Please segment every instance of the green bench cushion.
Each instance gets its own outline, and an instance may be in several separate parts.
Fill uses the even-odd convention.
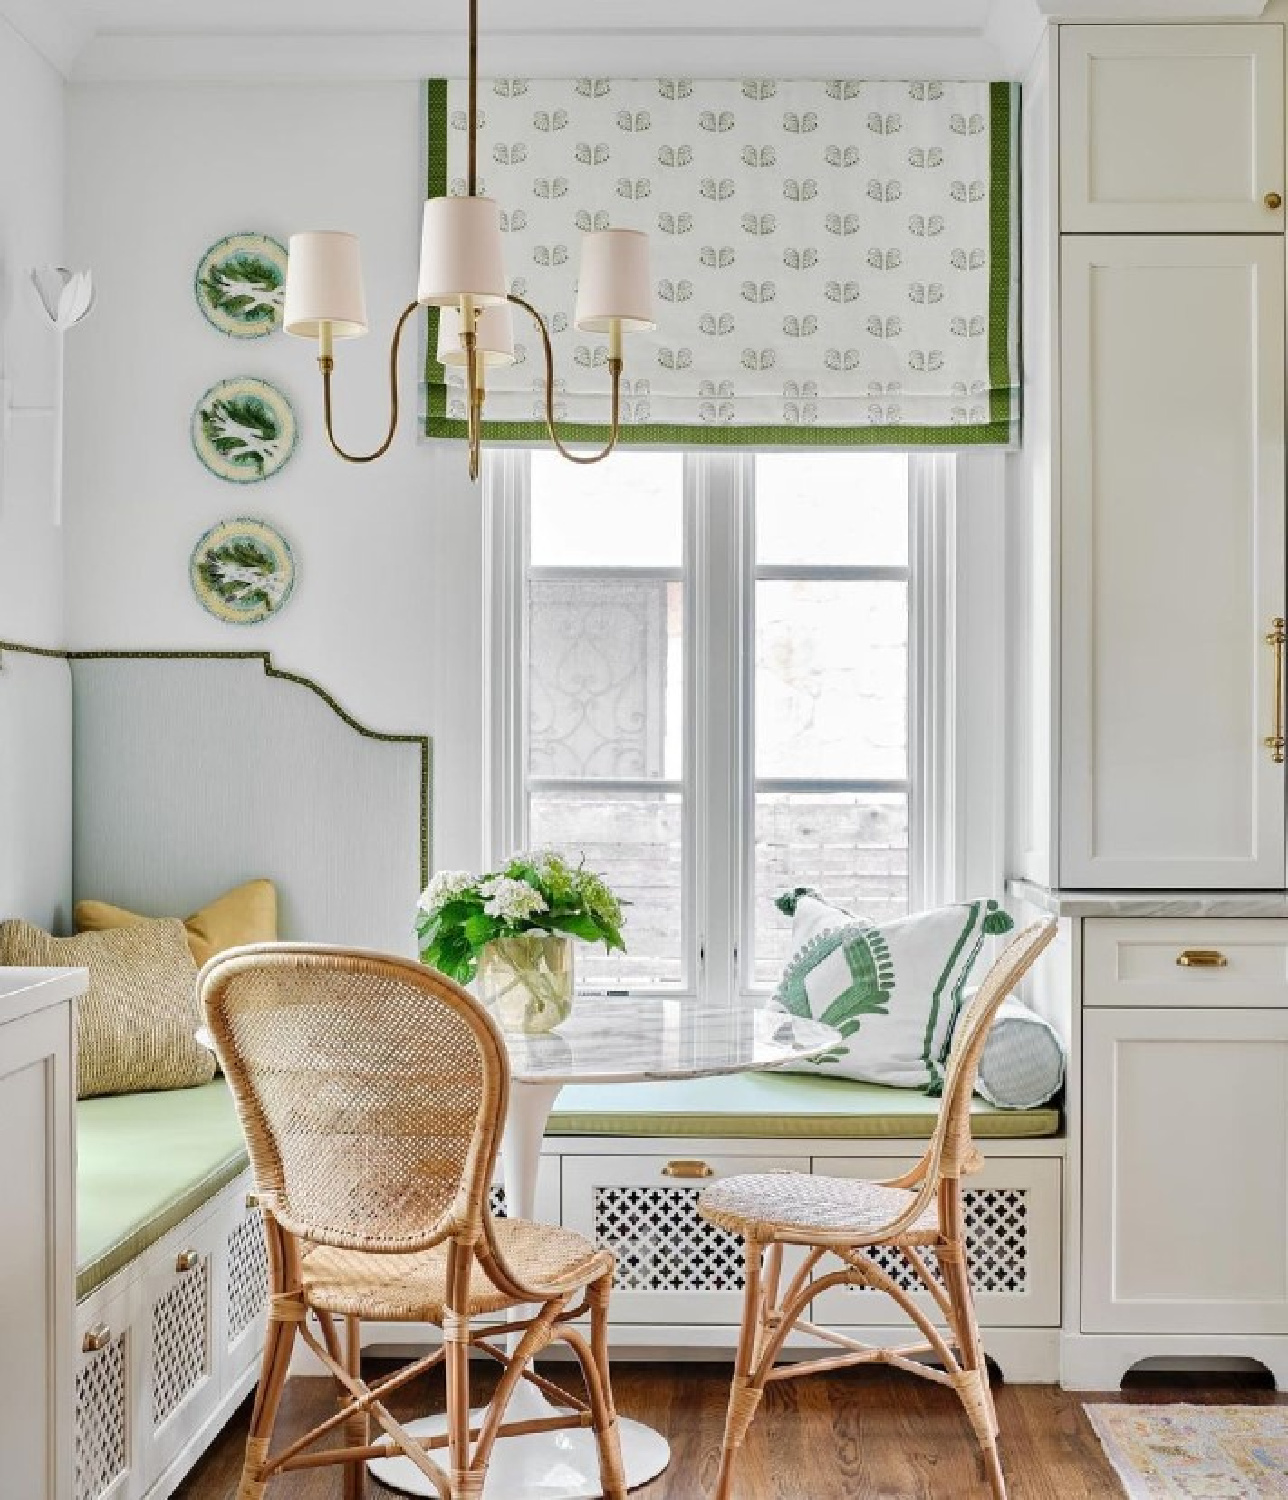
[[[938,1119],[938,1102],[919,1091],[841,1079],[763,1072],[682,1081],[570,1086],[561,1092],[550,1122],[549,1134],[774,1139],[929,1139]],[[976,1096],[972,1110],[972,1129],[979,1138],[1009,1139],[1049,1137],[1060,1133],[1061,1116],[1056,1106],[1025,1110],[998,1109]]]
[[[191,1089],[90,1098],[77,1104],[77,1298],[85,1297],[202,1206],[242,1172],[248,1162],[242,1134],[227,1084],[221,1078]]]
[[[204,1204],[241,1173],[247,1162],[242,1135],[226,1082],[221,1078],[193,1089],[86,1099],[77,1105],[78,1298],[85,1297]],[[927,1139],[938,1119],[937,1102],[916,1091],[836,1079],[769,1073],[749,1073],[705,1079],[604,1086],[570,1086],[562,1091],[548,1127],[551,1135],[773,1139]],[[975,1099],[973,1127],[980,1139],[1033,1138],[1059,1134],[1059,1109],[1001,1110]]]

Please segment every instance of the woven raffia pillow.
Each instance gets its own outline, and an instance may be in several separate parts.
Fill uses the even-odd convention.
[[[813,892],[797,890],[779,898],[778,907],[793,916],[793,953],[771,1002],[779,1008],[835,1026],[844,1038],[837,1047],[815,1059],[794,1065],[794,1069],[938,1093],[967,977],[987,935],[1008,931],[1014,923],[994,900],[981,900],[955,904],[876,925],[833,906]]]
[[[20,919],[0,923],[0,965],[86,968],[89,973],[89,987],[78,1008],[78,1097],[182,1088],[207,1082],[214,1076],[215,1056],[196,1042],[195,1033],[201,1023],[196,994],[196,969],[182,921],[160,918],[113,930],[60,939]]]

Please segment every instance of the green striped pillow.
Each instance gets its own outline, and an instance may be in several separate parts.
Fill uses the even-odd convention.
[[[987,936],[1010,930],[1013,920],[993,899],[962,902],[876,925],[833,906],[811,891],[796,891],[779,898],[779,907],[793,915],[793,952],[771,1003],[796,1015],[836,1025],[844,1040],[825,1055],[794,1065],[794,1069],[938,1093],[966,980]]]

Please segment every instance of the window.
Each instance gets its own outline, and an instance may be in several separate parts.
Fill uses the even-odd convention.
[[[942,542],[943,526],[917,526],[917,498],[953,474],[951,460],[886,453],[765,454],[629,452],[582,470],[543,450],[489,456],[492,851],[497,859],[522,846],[551,847],[586,858],[628,902],[625,956],[587,949],[578,957],[581,988],[723,994],[770,988],[789,952],[790,926],[773,899],[790,885],[815,885],[866,916],[898,915],[926,888],[921,867],[935,842],[913,832],[927,800],[916,726],[926,721],[925,684],[952,678],[927,666],[941,645],[914,627],[922,555]]]

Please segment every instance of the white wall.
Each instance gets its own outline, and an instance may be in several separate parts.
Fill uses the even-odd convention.
[[[44,325],[27,278],[31,267],[63,261],[64,121],[64,87],[60,75],[7,24],[0,20],[0,625],[0,638],[41,645],[59,645],[63,631],[62,532],[54,525],[52,495],[52,404],[55,392],[54,338]],[[6,396],[16,410],[6,424],[3,408]]]
[[[348,447],[373,447],[385,424],[387,340],[398,310],[414,295],[422,191],[420,85],[395,82],[363,85],[74,85],[69,88],[68,204],[73,255],[94,267],[100,300],[69,361],[67,429],[76,435],[68,463],[67,633],[73,647],[270,649],[278,664],[316,677],[358,718],[376,728],[434,734],[436,755],[435,864],[476,865],[481,856],[480,645],[481,493],[465,479],[463,455],[418,443],[416,415],[421,338],[418,324],[403,354],[404,420],[392,454],[372,466],[350,467],[330,454],[321,430],[320,384],[312,345],[277,333],[265,340],[231,340],[205,322],[192,296],[193,271],[205,247],[226,233],[253,228],[284,238],[294,229],[338,226],[362,235],[372,335],[337,349],[338,436]],[[263,375],[289,393],[300,421],[301,443],[287,468],[261,485],[230,485],[207,472],[190,448],[192,406],[213,382],[237,374]],[[263,517],[292,544],[298,570],[295,594],[280,615],[254,628],[223,624],[201,610],[188,585],[192,545],[213,522],[239,514]]]

